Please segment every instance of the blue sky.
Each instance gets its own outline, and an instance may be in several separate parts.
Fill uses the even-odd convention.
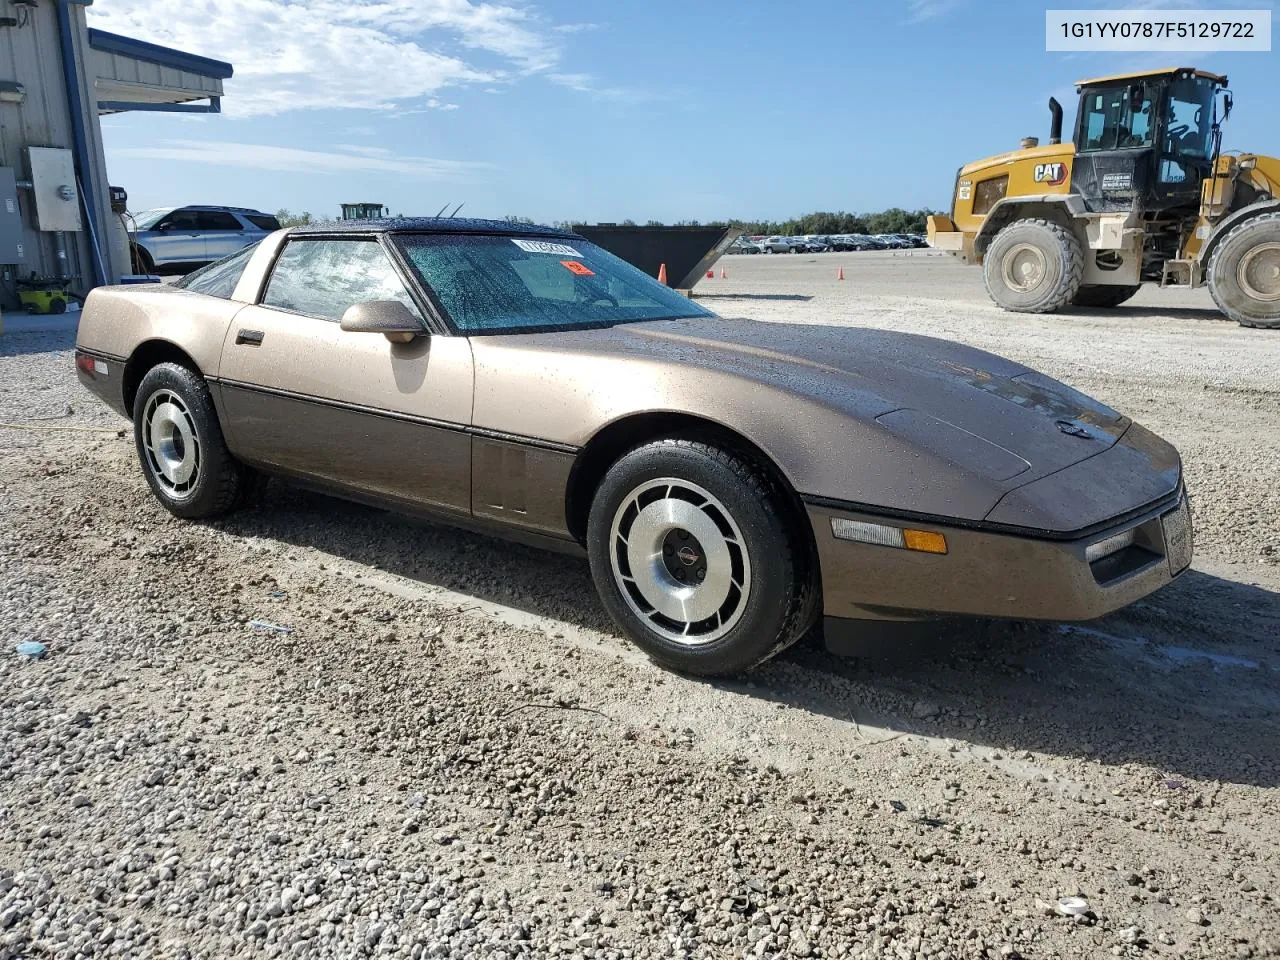
[[[1146,54],[1044,52],[1044,5],[998,0],[903,0],[787,3],[705,0],[595,0],[97,0],[88,10],[91,25],[233,62],[222,115],[203,117],[142,113],[103,118],[111,183],[126,187],[134,209],[173,203],[219,203],[337,215],[341,200],[381,200],[398,213],[431,214],[450,201],[474,216],[524,215],[539,220],[779,219],[817,209],[878,210],[891,205],[946,207],[956,166],[1013,147],[1022,135],[1048,135],[1047,97],[1055,93],[1074,117],[1073,80],[1102,73],[1186,63],[1228,73],[1237,100],[1224,145],[1280,156],[1280,133],[1271,99],[1280,73],[1278,53]],[[1129,0],[1107,7],[1207,7],[1215,3]],[[1216,4],[1267,8],[1271,0]]]

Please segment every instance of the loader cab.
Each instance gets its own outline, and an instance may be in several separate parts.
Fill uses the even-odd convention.
[[[1076,153],[1072,171],[1072,192],[1080,195],[1091,212],[1138,210],[1151,213],[1188,214],[1198,209],[1202,181],[1211,175],[1218,145],[1218,92],[1226,88],[1227,78],[1188,68],[1178,68],[1160,72],[1102,78],[1078,83],[1080,97],[1075,134]]]

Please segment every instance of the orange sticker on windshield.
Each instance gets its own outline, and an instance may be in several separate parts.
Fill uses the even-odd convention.
[[[594,272],[581,262],[576,260],[562,260],[561,264],[572,273],[579,276],[593,276]]]

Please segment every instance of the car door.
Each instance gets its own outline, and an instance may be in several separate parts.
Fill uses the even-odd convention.
[[[196,217],[198,230],[203,234],[205,243],[205,258],[211,261],[220,259],[233,253],[247,243],[249,238],[246,234],[244,227],[236,216],[226,211],[206,210],[198,210]]]
[[[183,208],[173,211],[158,222],[154,228],[154,238],[149,245],[155,264],[198,263],[207,261],[204,233],[199,230],[197,211]]]
[[[426,304],[408,292],[405,278],[377,238],[300,236],[286,239],[255,302],[238,313],[226,336],[217,380],[230,444],[237,455],[254,464],[337,487],[409,505],[421,505],[465,514],[470,512],[473,361],[467,338],[425,333],[408,343],[392,343],[381,334],[343,332],[338,321],[351,304],[375,300],[399,299],[421,320]]]

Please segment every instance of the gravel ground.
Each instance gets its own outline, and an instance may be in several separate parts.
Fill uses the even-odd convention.
[[[0,464],[0,959],[91,957],[877,957],[1246,957],[1279,955],[1280,651],[1280,334],[1244,330],[1215,316],[1204,297],[1145,290],[1127,308],[1030,318],[1000,314],[986,303],[977,272],[936,256],[726,257],[727,279],[704,280],[696,293],[725,316],[889,327],[956,338],[1033,364],[1115,405],[1180,446],[1193,496],[1198,552],[1193,571],[1141,605],[1087,626],[971,623],[839,659],[810,643],[733,682],[692,681],[657,669],[615,635],[593,595],[585,563],[411,521],[274,484],[262,506],[210,525],[175,521],[149,498],[121,422],[75,383],[68,333],[0,336],[0,424]],[[38,662],[13,653],[27,639],[50,647]],[[1056,912],[1068,895],[1087,901],[1079,918]]]

